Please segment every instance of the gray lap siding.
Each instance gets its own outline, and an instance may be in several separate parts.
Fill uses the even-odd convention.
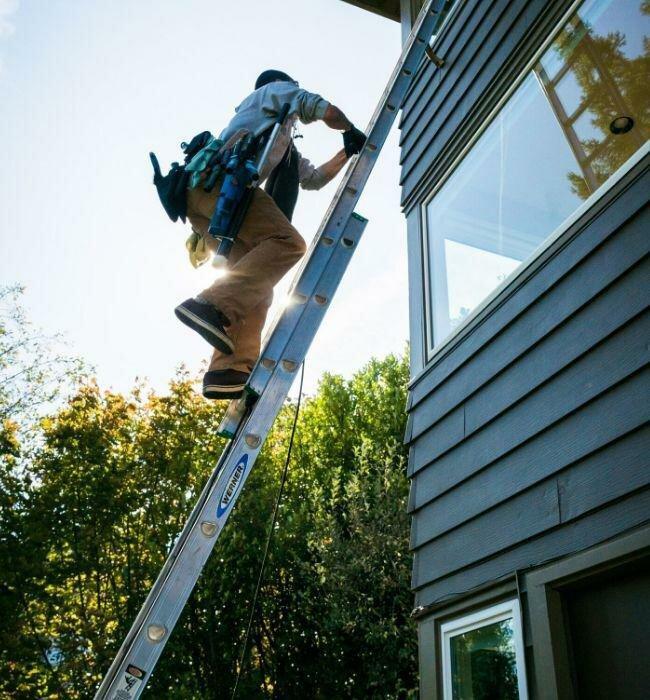
[[[401,124],[404,201],[408,218],[411,341],[414,380],[410,386],[408,427],[411,529],[414,562],[412,583],[418,606],[437,602],[543,562],[588,547],[650,520],[649,349],[650,228],[648,156],[578,219],[440,352],[426,365],[422,300],[425,292],[422,258],[421,204],[430,188],[495,103],[489,93],[504,91],[569,6],[568,2],[465,0],[444,29],[435,47],[447,62],[442,70],[426,65],[406,100]]]
[[[620,527],[632,527],[648,520],[650,511],[636,508],[650,485],[648,420],[650,315],[648,311],[650,210],[646,202],[650,176],[647,168],[597,217],[593,219],[474,330],[441,358],[446,374],[431,366],[412,387],[409,473],[412,480],[409,507],[412,516],[413,586],[418,592],[418,605],[434,596],[448,596],[487,582],[494,572],[488,561],[500,562],[500,576],[564,553],[568,544],[556,531],[574,531],[577,519],[587,521],[621,501],[629,501],[630,514],[619,519]],[[585,530],[581,538],[594,544],[617,533],[615,522]],[[553,552],[551,541],[561,542]],[[421,384],[433,386],[427,393]]]
[[[436,43],[436,51],[446,62],[441,69],[430,63],[417,75],[417,79],[405,102],[400,124],[401,132],[403,204],[409,209],[423,188],[449,165],[454,141],[468,139],[484,119],[490,108],[489,103],[483,99],[488,93],[502,93],[518,75],[522,68],[570,4],[564,0],[458,0],[461,5],[453,15]]]

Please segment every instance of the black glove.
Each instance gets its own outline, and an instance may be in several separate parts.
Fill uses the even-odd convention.
[[[345,154],[348,158],[355,154],[358,154],[362,149],[366,141],[366,137],[364,133],[352,125],[351,128],[343,133],[343,137]]]

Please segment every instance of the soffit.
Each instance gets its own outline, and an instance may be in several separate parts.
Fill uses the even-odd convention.
[[[343,1],[368,11],[378,14],[382,16],[400,22],[400,0],[343,0]]]

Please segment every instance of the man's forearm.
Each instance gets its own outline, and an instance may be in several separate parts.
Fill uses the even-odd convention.
[[[342,148],[335,156],[314,170],[311,178],[302,183],[303,189],[319,189],[331,181],[341,170],[349,160]]]
[[[352,127],[352,123],[339,108],[332,104],[329,104],[323,118],[325,124],[332,129],[346,131]]]
[[[318,171],[320,172],[325,184],[334,178],[341,170],[345,165],[348,159],[343,148],[332,157],[332,158],[320,166],[319,166]]]

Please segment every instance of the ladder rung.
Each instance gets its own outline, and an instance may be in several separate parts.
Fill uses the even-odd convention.
[[[328,254],[317,259],[324,265],[320,270],[311,260],[305,267],[295,286],[312,295],[317,293],[323,298],[331,297],[338,285],[339,273],[346,265],[353,251],[354,243],[360,237],[367,222],[364,218],[357,215],[350,217],[345,233],[340,239],[341,244],[320,250]],[[285,308],[276,320],[264,344],[261,358],[277,362],[285,353],[285,348],[295,333],[301,332],[301,317],[308,312],[310,304]],[[257,363],[248,382],[257,394],[261,394],[270,376],[271,371],[263,361]]]

